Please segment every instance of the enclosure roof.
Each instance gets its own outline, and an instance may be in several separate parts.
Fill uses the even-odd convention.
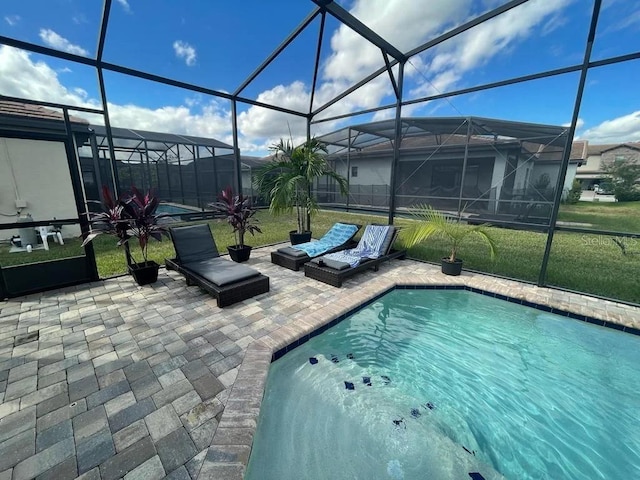
[[[169,145],[176,144],[181,144],[212,147],[216,148],[233,149],[232,146],[215,139],[185,135],[172,134],[168,133],[153,132],[123,128],[111,127],[113,139],[122,139],[135,140],[139,142],[155,142]],[[91,125],[90,128],[95,131],[96,135],[106,137],[106,127],[99,125]]]
[[[405,138],[429,135],[466,135],[469,121],[471,125],[471,134],[475,137],[482,136],[505,140],[509,139],[533,142],[561,147],[565,147],[567,128],[558,126],[518,122],[478,117],[402,117],[400,121],[401,138]],[[390,119],[346,127],[334,132],[318,137],[320,141],[326,144],[347,148],[362,149],[384,141],[393,140],[395,136],[395,119]]]

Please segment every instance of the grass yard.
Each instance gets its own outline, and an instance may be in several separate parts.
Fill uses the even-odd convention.
[[[631,238],[627,243],[630,254],[625,256],[608,236],[565,232],[556,232],[548,268],[548,284],[640,304],[640,243]],[[459,254],[467,268],[533,282],[537,281],[546,241],[546,234],[492,227],[491,232],[497,243],[498,253],[496,260],[491,262],[487,246],[478,239],[473,238],[460,249]],[[640,201],[639,204],[612,204],[563,206],[561,217],[583,222],[587,217],[602,228],[613,228],[616,217],[624,227],[615,229],[640,232]],[[68,239],[63,247],[53,243],[49,252],[39,250],[31,253],[8,253],[8,248],[0,245],[0,265],[5,266],[26,262],[34,262],[83,254],[79,239]],[[264,233],[246,237],[246,242],[256,247],[288,240],[288,233],[296,224],[290,216],[273,217],[266,211],[260,211],[257,215]],[[94,244],[100,277],[108,277],[126,272],[124,252],[115,245],[114,237],[102,236],[94,240]],[[315,239],[321,236],[337,221],[347,221],[364,225],[371,223],[386,223],[386,217],[333,211],[322,211],[312,221]],[[441,238],[433,238],[428,243],[411,248],[409,255],[414,258],[435,262],[448,253],[446,244]],[[229,226],[222,220],[209,221],[219,249],[224,252],[226,246],[235,243]],[[148,256],[160,263],[175,255],[171,242],[166,239],[161,242],[151,242]],[[139,247],[132,243],[132,253],[139,258]],[[412,220],[396,219],[400,226]]]
[[[558,220],[563,221],[583,223],[591,224],[591,228],[599,230],[606,230],[619,232],[636,233],[640,233],[640,202],[605,203],[591,202],[580,202],[574,205],[561,205],[558,216]]]

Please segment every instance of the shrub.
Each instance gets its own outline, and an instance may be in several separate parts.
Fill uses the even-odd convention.
[[[566,203],[571,204],[575,204],[579,202],[581,195],[582,191],[582,187],[581,183],[578,179],[574,179],[572,186],[568,193],[566,197]]]

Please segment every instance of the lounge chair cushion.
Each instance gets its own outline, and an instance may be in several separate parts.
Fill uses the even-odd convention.
[[[315,257],[320,255],[349,241],[355,234],[359,228],[357,225],[351,224],[344,224],[338,222],[332,226],[330,230],[317,241],[307,242],[290,247],[295,250],[302,251],[310,257]]]
[[[341,271],[350,268],[351,266],[349,263],[325,258],[321,260],[324,262],[324,265],[330,268]]]
[[[191,262],[182,265],[183,267],[205,278],[209,281],[221,287],[243,280],[260,275],[260,272],[250,267],[243,265],[221,258],[214,258],[212,259]]]
[[[384,255],[388,254],[392,246],[392,243],[395,237],[396,231],[395,227],[391,227],[388,231],[386,236],[380,248],[380,253],[381,251],[383,256]]]
[[[210,230],[208,224],[200,224],[188,226],[171,228],[170,231],[176,252],[177,259],[182,264],[219,257],[219,253]]]
[[[291,256],[298,257],[304,257],[308,255],[303,251],[301,250],[296,250],[295,248],[291,247],[282,247],[277,250],[278,252],[286,254]]]

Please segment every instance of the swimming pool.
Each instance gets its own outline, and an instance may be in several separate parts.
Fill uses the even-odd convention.
[[[175,205],[169,204],[160,204],[157,208],[157,214],[178,214],[197,213],[201,211],[195,207],[183,207]]]
[[[579,478],[628,479],[640,474],[640,341],[638,337],[465,291],[419,290],[396,290],[282,357],[271,365],[246,479],[471,479],[575,479]]]

